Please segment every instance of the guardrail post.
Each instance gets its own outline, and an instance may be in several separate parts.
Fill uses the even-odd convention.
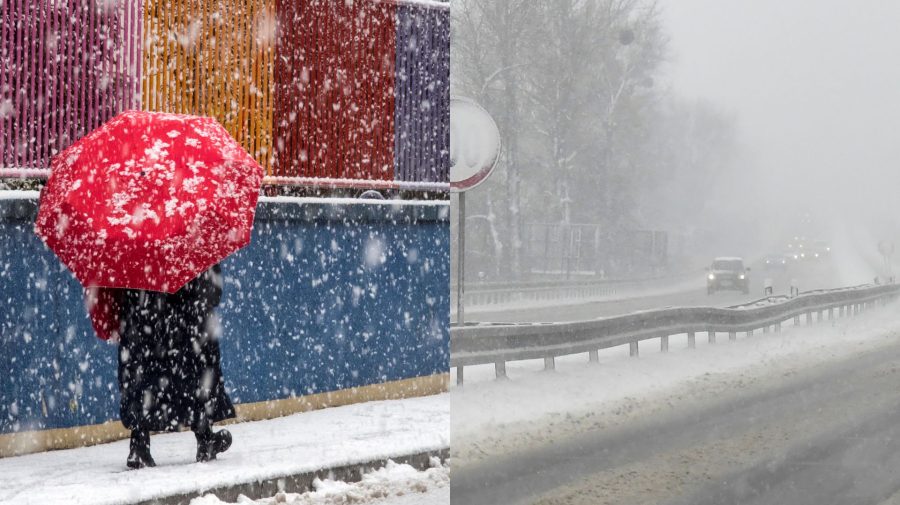
[[[714,331],[708,331],[708,341],[711,345],[716,343],[716,332]]]
[[[822,322],[824,321],[825,317],[825,311],[823,310],[818,312],[818,319],[817,321],[821,323]]]
[[[555,358],[554,356],[544,357],[544,370],[547,371],[551,371],[555,370]]]
[[[729,334],[729,340],[732,341],[736,341],[737,337],[737,333],[734,331],[730,331]]]
[[[813,321],[812,318],[812,314],[811,312],[807,312],[806,315],[806,323],[807,325],[811,325]]]
[[[762,329],[763,330],[763,334],[768,334],[769,332],[769,325],[764,325]]]
[[[599,363],[599,355],[598,350],[592,350],[590,351],[589,352],[589,362],[592,363]]]
[[[457,366],[457,373],[456,382],[457,386],[462,386],[464,381],[464,367],[462,366]]]
[[[835,308],[831,307],[828,312],[828,319],[831,320],[829,321],[834,320],[834,309]]]
[[[801,316],[797,315],[795,317],[794,315],[793,322],[794,326],[798,326],[801,324],[800,321],[800,317]]]
[[[754,330],[752,329],[750,329],[746,331],[746,336],[748,337],[752,337],[754,333]]]
[[[668,352],[669,348],[669,335],[665,335],[661,337],[660,342],[661,352],[666,353],[664,352]]]
[[[773,326],[774,330],[776,333],[780,333],[782,328],[781,329],[782,324],[780,321]]]
[[[505,361],[495,361],[495,374],[497,379],[507,379],[506,365]]]
[[[638,357],[639,355],[639,343],[638,341],[634,341],[629,343],[629,349],[631,358],[632,357]]]
[[[847,307],[846,305],[842,305],[840,308],[840,317],[842,317],[842,318],[847,316]]]
[[[688,347],[689,349],[693,349],[696,347],[696,343],[695,332],[688,332],[687,336],[688,340]]]

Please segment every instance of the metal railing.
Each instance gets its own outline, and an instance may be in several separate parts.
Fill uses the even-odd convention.
[[[450,367],[457,367],[457,384],[464,384],[464,366],[494,364],[497,378],[506,377],[506,361],[544,359],[545,369],[555,369],[555,357],[588,352],[590,362],[598,362],[598,350],[628,344],[631,356],[638,356],[640,341],[659,339],[661,352],[668,352],[669,336],[686,334],[689,348],[695,347],[697,333],[706,332],[710,342],[714,342],[718,333],[727,333],[730,340],[736,340],[738,332],[751,336],[755,330],[779,332],[783,323],[792,319],[795,325],[799,325],[803,316],[806,323],[855,315],[878,304],[884,304],[900,295],[900,285],[863,286],[810,292],[785,300],[775,297],[732,308],[697,307],[660,309],[589,321],[554,323],[494,324],[475,324],[451,328],[451,350]]]

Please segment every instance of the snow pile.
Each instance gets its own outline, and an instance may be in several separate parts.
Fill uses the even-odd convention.
[[[278,504],[295,505],[327,505],[397,502],[391,499],[410,495],[437,496],[440,490],[449,491],[450,473],[449,464],[443,463],[437,458],[431,458],[431,468],[421,472],[406,464],[398,464],[389,460],[386,466],[364,475],[361,481],[352,483],[327,479],[316,479],[313,484],[315,491],[303,494],[279,493],[273,497],[254,501],[242,495],[236,503],[252,503],[264,505]],[[226,503],[211,494],[191,500],[191,505],[218,505]]]

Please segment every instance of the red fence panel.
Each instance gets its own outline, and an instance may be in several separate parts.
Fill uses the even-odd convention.
[[[396,26],[396,5],[367,0],[345,1],[321,0],[278,0],[276,6],[279,28],[274,75],[275,82],[274,171],[275,176],[311,177],[347,179],[394,180],[394,77]]]

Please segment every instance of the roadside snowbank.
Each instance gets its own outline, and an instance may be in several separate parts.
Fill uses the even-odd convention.
[[[436,458],[431,459],[431,468],[424,471],[418,471],[409,465],[390,462],[384,467],[364,475],[360,482],[350,483],[340,481],[316,479],[313,484],[315,491],[302,494],[280,493],[273,497],[254,501],[243,496],[238,499],[237,503],[271,505],[283,503],[287,505],[338,505],[345,504],[410,505],[418,503],[436,505],[449,503],[449,484],[450,474],[449,465],[443,464]],[[191,501],[191,505],[221,505],[226,504],[212,494]]]

